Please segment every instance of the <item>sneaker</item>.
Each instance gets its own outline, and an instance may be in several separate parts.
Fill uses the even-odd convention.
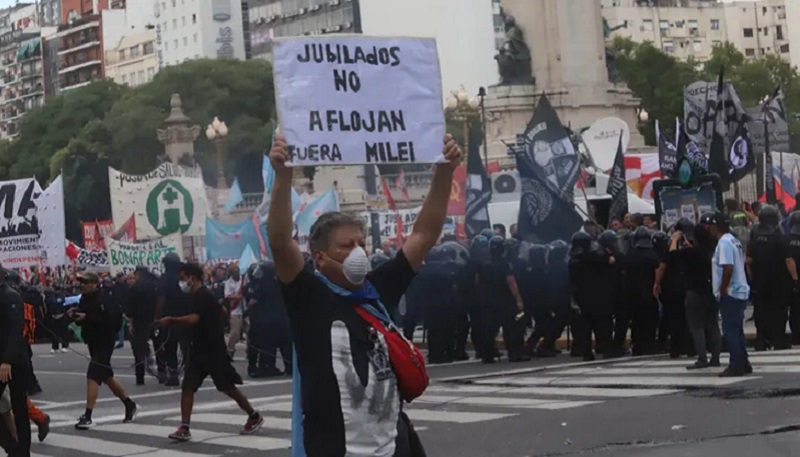
[[[77,423],[75,424],[75,428],[79,430],[87,430],[93,427],[94,425],[91,419],[86,417],[85,415],[81,415]]]
[[[125,410],[125,416],[122,423],[130,423],[134,421],[138,412],[138,408],[135,403],[131,402],[130,404],[126,405]]]
[[[50,354],[54,354],[56,353],[56,349],[52,349],[51,347]]]
[[[245,435],[249,435],[254,433],[263,425],[264,421],[263,417],[259,413],[255,413],[253,416],[249,417],[243,428],[239,434]]]
[[[39,442],[43,442],[49,434],[50,430],[50,425],[51,419],[49,415],[45,415],[45,420],[42,424],[38,426],[38,438]]]
[[[708,362],[706,361],[696,361],[695,363],[691,365],[686,367],[687,370],[691,370],[704,369],[709,367],[712,365]]]
[[[66,353],[68,352],[68,348],[66,347],[62,348],[61,351],[62,353]]]
[[[730,377],[741,377],[745,375],[745,370],[737,369],[729,367],[719,374],[719,377],[723,378]]]
[[[185,442],[190,441],[192,437],[189,428],[182,426],[180,426],[176,431],[169,435],[169,439],[176,441]]]
[[[745,374],[751,374],[753,373],[753,369],[752,365],[748,363],[745,368]]]

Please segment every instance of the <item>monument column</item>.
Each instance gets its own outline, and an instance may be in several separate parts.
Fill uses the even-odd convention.
[[[644,147],[644,139],[638,132],[638,121],[636,111],[640,103],[626,86],[609,81],[609,72],[606,62],[606,47],[600,2],[593,0],[501,0],[505,15],[513,17],[530,51],[532,75],[536,83],[503,83],[489,88],[486,103],[489,159],[501,161],[501,165],[514,166],[514,159],[508,158],[506,144],[514,144],[517,134],[523,133],[539,98],[546,94],[564,125],[577,129],[588,127],[597,120],[607,117],[618,117],[627,123],[632,134],[629,149]],[[506,42],[514,37],[512,32]]]

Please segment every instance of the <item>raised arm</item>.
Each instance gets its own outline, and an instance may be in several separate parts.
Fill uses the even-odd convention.
[[[267,223],[269,245],[273,255],[277,275],[279,280],[285,284],[291,283],[304,268],[304,261],[301,251],[292,238],[293,223],[291,203],[292,169],[285,165],[289,158],[286,148],[285,137],[278,132],[269,155],[270,160],[275,172],[275,177],[271,197]]]
[[[444,140],[444,156],[448,163],[437,164],[429,192],[414,225],[412,233],[401,249],[413,270],[418,270],[430,249],[435,245],[439,238],[444,224],[451,192],[454,169],[461,163],[462,152],[453,139],[452,135],[447,134]]]

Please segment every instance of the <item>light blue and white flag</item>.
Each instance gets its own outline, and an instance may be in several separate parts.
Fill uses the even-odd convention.
[[[239,265],[240,271],[244,271],[248,268],[253,264],[258,262],[258,260],[249,244],[246,245],[242,254],[239,261]]]
[[[224,206],[225,213],[230,213],[233,209],[243,201],[243,196],[237,177],[233,183],[229,191],[228,198]]]
[[[303,210],[296,215],[296,223],[298,230],[299,237],[306,237],[310,235],[310,230],[312,226],[321,215],[330,212],[335,212],[340,210],[338,196],[334,188],[332,187],[313,201],[309,202]]]

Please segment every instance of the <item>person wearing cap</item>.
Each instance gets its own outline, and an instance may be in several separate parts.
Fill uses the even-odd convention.
[[[706,219],[712,237],[718,241],[712,260],[712,288],[714,295],[720,306],[723,333],[728,345],[730,356],[729,366],[721,373],[719,377],[737,377],[752,373],[752,367],[749,362],[743,328],[744,324],[744,313],[750,292],[745,269],[744,250],[741,244],[730,232],[730,220],[726,215],[720,212],[715,212]]]
[[[0,445],[12,457],[26,457],[30,455],[31,433],[27,404],[27,391],[29,360],[27,354],[27,348],[24,337],[24,315],[22,298],[6,281],[6,271],[0,265],[0,396],[8,388],[11,405],[14,416],[17,436],[15,440],[6,427],[0,427]]]
[[[91,359],[87,372],[87,396],[85,413],[81,416],[75,426],[77,430],[86,430],[93,427],[92,414],[99,392],[100,385],[105,383],[116,397],[123,402],[125,408],[124,423],[133,422],[137,413],[137,405],[129,398],[123,385],[115,376],[111,364],[111,359],[116,341],[116,336],[121,324],[122,316],[121,309],[116,307],[99,288],[100,277],[96,274],[91,272],[84,272],[80,278],[82,296],[78,305],[70,310],[69,315],[82,329],[82,336],[88,347]]]

